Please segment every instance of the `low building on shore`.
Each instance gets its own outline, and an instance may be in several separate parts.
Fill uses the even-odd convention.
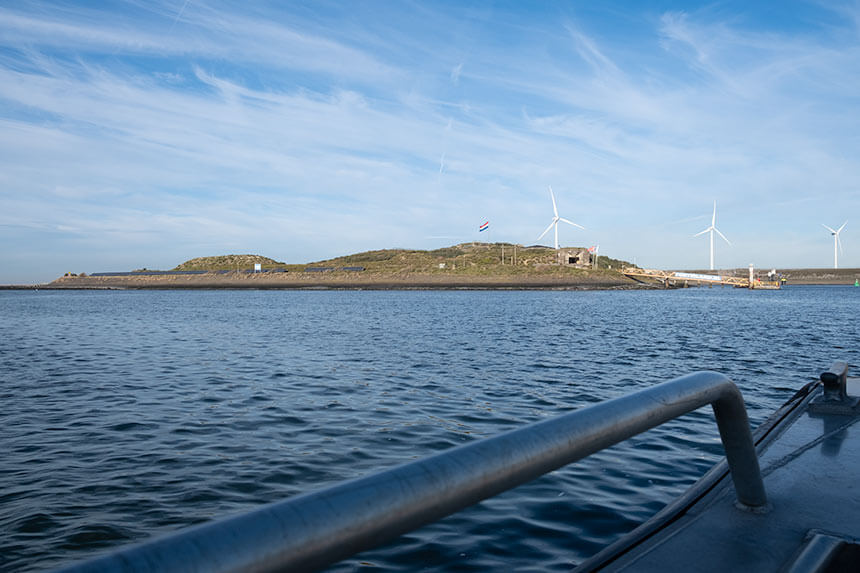
[[[572,266],[578,268],[590,268],[592,265],[592,255],[587,248],[562,248],[557,251],[557,264],[564,266]]]

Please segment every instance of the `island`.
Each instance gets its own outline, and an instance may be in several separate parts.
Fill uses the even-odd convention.
[[[557,249],[540,245],[526,246],[507,243],[487,243],[471,242],[433,250],[387,249],[368,251],[321,261],[299,264],[282,262],[260,255],[225,255],[194,258],[167,270],[140,269],[125,271],[68,273],[47,284],[0,288],[89,289],[412,289],[554,289],[581,290],[666,288],[660,281],[643,280],[623,271],[639,268],[626,261],[594,253],[592,249],[581,247],[565,247]],[[860,269],[791,269],[778,271],[778,276],[788,284],[833,285],[860,284]],[[740,277],[748,277],[748,267],[716,271],[688,269],[681,272]],[[768,273],[768,268],[756,271],[761,274]]]
[[[69,273],[42,287],[56,289],[213,289],[217,288],[288,289],[602,289],[651,288],[623,275],[619,270],[631,263],[604,256],[596,257],[589,249],[577,247],[555,249],[543,246],[525,246],[506,243],[465,243],[434,250],[386,249],[365,252],[303,264],[288,264],[258,255],[225,255],[191,259],[170,270],[141,269],[119,272]]]

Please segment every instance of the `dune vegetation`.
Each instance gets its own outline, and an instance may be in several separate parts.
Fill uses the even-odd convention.
[[[557,264],[557,254],[554,249],[542,246],[525,247],[508,243],[464,243],[458,245],[432,250],[388,249],[369,251],[302,264],[289,264],[259,255],[226,255],[194,258],[177,266],[172,270],[237,270],[250,269],[259,263],[263,269],[281,269],[293,272],[300,272],[309,267],[325,267],[336,271],[345,268],[360,268],[367,274],[402,275],[418,274],[470,276],[521,276],[535,273],[559,275],[602,273],[620,269],[624,261],[602,256],[598,260],[597,269],[585,269]]]

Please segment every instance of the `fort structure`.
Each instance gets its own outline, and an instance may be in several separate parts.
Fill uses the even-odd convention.
[[[557,261],[559,265],[570,266],[577,268],[591,268],[593,264],[593,255],[587,248],[560,248],[557,252]]]

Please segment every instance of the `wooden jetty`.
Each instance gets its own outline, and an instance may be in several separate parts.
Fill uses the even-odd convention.
[[[625,276],[643,283],[652,282],[660,283],[666,288],[681,288],[689,286],[714,285],[724,285],[741,288],[775,290],[781,287],[781,281],[761,280],[755,278],[751,266],[749,277],[726,276],[684,272],[678,271],[668,271],[653,269],[643,269],[635,267],[624,267],[621,271]]]

